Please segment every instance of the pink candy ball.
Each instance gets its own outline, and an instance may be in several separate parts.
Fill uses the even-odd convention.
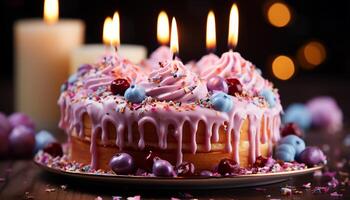
[[[215,77],[210,78],[207,83],[207,87],[209,91],[221,91],[225,93],[229,92],[228,91],[228,86],[226,82],[223,78],[219,76],[215,76]]]
[[[18,113],[14,113],[9,116],[9,121],[11,125],[13,128],[18,126],[22,125],[34,130],[35,128],[35,124],[33,120],[27,115],[26,114],[17,112]]]
[[[306,104],[307,108],[311,114],[312,118],[312,122],[313,126],[325,129],[331,133],[334,133],[342,129],[343,123],[343,115],[341,110],[334,99],[331,97],[325,96],[321,96],[312,99]]]
[[[26,157],[31,156],[34,150],[35,146],[35,134],[34,130],[25,126],[21,125],[16,127],[15,127],[10,134],[9,139],[10,147],[10,151],[14,156],[21,157]]]

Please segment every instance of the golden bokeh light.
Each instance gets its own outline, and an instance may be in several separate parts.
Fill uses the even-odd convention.
[[[326,58],[327,54],[325,46],[320,42],[316,41],[310,41],[301,47],[298,52],[297,56],[302,68],[309,70],[313,69],[324,62]]]
[[[293,61],[290,57],[283,55],[282,55],[275,57],[272,63],[272,71],[275,77],[281,80],[287,80],[291,78],[294,75],[295,71],[295,66]]]
[[[267,16],[269,23],[276,27],[284,27],[288,25],[290,23],[292,15],[290,9],[285,3],[279,1],[271,4],[270,4],[267,10]]]

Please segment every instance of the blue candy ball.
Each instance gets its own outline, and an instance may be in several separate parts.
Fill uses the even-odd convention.
[[[300,154],[303,150],[304,150],[306,146],[305,147],[305,142],[299,137],[295,135],[289,135],[281,139],[280,144],[289,144],[293,146],[295,150],[296,154],[296,159]]]
[[[276,159],[281,160],[288,162],[294,161],[295,160],[295,156],[296,152],[293,146],[289,144],[282,144],[278,146],[277,147],[275,151],[275,155]]]
[[[146,93],[144,88],[140,86],[136,85],[131,85],[125,92],[124,96],[126,99],[127,100],[133,103],[141,103],[146,97]]]
[[[223,112],[228,112],[232,110],[233,106],[233,100],[231,96],[223,92],[216,92],[211,96],[210,100],[214,109]]]
[[[260,95],[263,96],[268,103],[270,108],[274,107],[276,104],[276,99],[275,95],[272,91],[271,89],[265,89],[261,91]]]
[[[287,108],[283,117],[283,122],[286,123],[295,123],[301,128],[304,130],[308,129],[310,127],[312,119],[311,114],[306,107],[302,104],[297,103],[291,105]]]
[[[36,140],[35,148],[35,152],[39,151],[40,150],[47,146],[47,145],[51,143],[56,142],[56,140],[54,136],[49,132],[45,130],[43,130],[39,132],[35,135],[35,142]]]

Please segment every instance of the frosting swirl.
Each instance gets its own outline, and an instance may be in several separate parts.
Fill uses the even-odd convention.
[[[211,53],[202,57],[196,64],[196,68],[195,68],[198,74],[201,76],[205,75],[205,72],[209,70],[212,70],[213,66],[219,59],[220,58],[216,55]]]
[[[200,74],[203,79],[207,80],[215,76],[220,76],[224,78],[237,78],[242,84],[244,89],[249,93],[257,93],[261,91],[265,87],[270,85],[259,73],[254,65],[250,62],[241,57],[240,53],[230,51],[223,54],[220,59],[216,60],[214,64],[210,65],[203,65],[203,69]],[[197,66],[201,67],[200,65]]]
[[[123,78],[127,79],[131,83],[138,83],[144,79],[144,74],[140,67],[132,63],[128,60],[119,58],[116,56],[107,55],[95,66],[98,70],[97,71],[93,70],[84,78],[83,84],[84,88],[90,91],[95,91],[100,88],[109,86],[112,81],[118,78]]]
[[[146,94],[155,98],[159,100],[187,102],[193,102],[199,99],[206,97],[208,92],[205,84],[201,82],[195,73],[191,72],[191,70],[184,66],[182,62],[177,60],[173,61],[169,61],[162,62],[160,67],[151,72],[147,82],[143,84],[146,90]]]
[[[172,53],[169,47],[167,46],[160,46],[153,52],[147,60],[143,60],[141,63],[141,65],[145,67],[146,70],[151,71],[159,66],[159,62],[161,62],[172,59]]]

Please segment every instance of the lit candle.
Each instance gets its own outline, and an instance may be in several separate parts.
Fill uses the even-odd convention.
[[[208,52],[212,53],[215,52],[216,46],[216,31],[215,18],[213,10],[208,13],[207,21],[206,38],[206,47],[208,51]]]
[[[239,16],[238,9],[236,4],[233,4],[231,8],[229,20],[229,26],[228,43],[228,47],[233,51],[237,45],[238,41],[238,36],[239,20]]]
[[[178,38],[178,34],[176,20],[173,16],[171,26],[171,34],[170,45],[170,49],[172,53],[173,56],[172,57],[174,61],[176,57],[177,56],[179,51]]]
[[[59,118],[59,110],[57,104],[57,100],[60,93],[59,88],[68,76],[69,66],[69,55],[72,50],[81,45],[84,39],[84,23],[79,20],[59,20],[59,9],[57,0],[46,0],[44,4],[44,20],[38,19],[21,20],[15,23],[14,27],[15,49],[15,64],[16,68],[15,73],[16,97],[15,110],[24,112],[31,116],[37,124],[37,129],[47,129],[51,131],[56,131]]]
[[[157,39],[160,45],[162,45],[166,46],[169,42],[169,20],[167,15],[165,11],[161,11],[158,16],[157,25]]]
[[[118,50],[117,52],[120,57],[127,59],[134,63],[140,63],[147,55],[147,51],[146,47],[139,45],[123,44],[122,46],[120,43],[120,20],[119,13],[115,12],[113,19],[110,17],[106,17],[103,28],[103,36],[102,40],[105,45],[99,44],[92,44],[84,45],[76,49],[71,53],[70,62],[70,73],[75,73],[80,65],[84,64],[88,64],[95,63],[103,56],[107,53],[114,53]]]

